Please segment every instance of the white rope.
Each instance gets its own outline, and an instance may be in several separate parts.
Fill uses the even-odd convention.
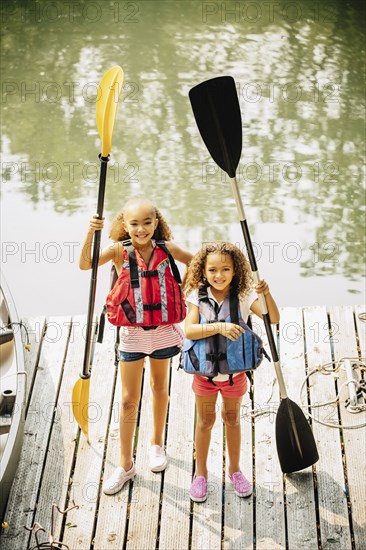
[[[355,384],[356,393],[362,390],[362,383],[365,384],[365,381],[359,375],[359,380],[348,380],[342,383],[335,398],[329,401],[314,405],[304,404],[302,398],[302,394],[307,381],[311,376],[317,373],[323,374],[328,376],[337,373],[343,363],[346,359],[351,362],[353,370],[359,369],[361,371],[366,371],[366,359],[362,358],[361,359],[348,357],[344,357],[337,362],[335,368],[333,368],[333,362],[325,363],[311,369],[304,379],[300,389],[300,407],[306,416],[318,423],[329,427],[341,429],[358,429],[366,426],[366,421],[360,424],[354,425],[345,425],[340,422],[325,422],[320,420],[309,412],[309,408],[314,409],[340,403],[340,395],[342,390],[347,384],[351,383]],[[277,414],[278,408],[267,405],[242,414],[242,417],[256,418],[263,415]],[[361,403],[351,408],[350,412],[355,413],[366,412],[366,403]],[[349,411],[345,402],[344,407]],[[273,385],[272,390],[273,393]]]
[[[322,364],[310,370],[303,382],[300,389],[300,399],[301,407],[309,418],[323,425],[330,427],[342,429],[358,429],[366,426],[366,422],[356,425],[345,425],[340,422],[325,422],[316,418],[310,413],[308,409],[313,409],[327,406],[332,404],[336,404],[340,403],[340,395],[343,388],[350,383],[356,383],[356,392],[361,389],[362,379],[360,375],[359,380],[352,381],[347,380],[341,384],[334,399],[323,403],[312,405],[304,405],[302,398],[303,389],[307,381],[313,374],[320,373],[326,375],[333,375],[339,371],[345,360],[349,360],[351,363],[353,371],[359,368],[360,370],[366,370],[366,365],[364,357],[360,359],[349,357],[344,357],[336,363],[334,369],[332,362]],[[347,410],[353,413],[364,412],[366,411],[366,407],[365,403],[354,406],[351,410],[347,409],[346,401],[344,405]]]

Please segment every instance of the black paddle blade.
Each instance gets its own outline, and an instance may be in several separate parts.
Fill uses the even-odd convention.
[[[313,434],[310,426],[307,421],[303,412],[299,406],[288,398],[284,398],[281,402],[277,412],[276,421],[276,438],[277,450],[282,473],[290,473],[301,470],[315,463],[319,458]]]
[[[205,81],[190,90],[189,96],[197,125],[203,140],[214,161],[231,177],[235,177],[236,169],[240,159],[242,147],[242,126],[239,102],[234,79],[230,76],[222,76]]]

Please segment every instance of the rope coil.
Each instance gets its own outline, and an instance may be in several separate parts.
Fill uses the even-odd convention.
[[[300,407],[307,417],[318,423],[332,428],[345,429],[358,429],[366,426],[366,421],[356,425],[345,425],[340,422],[332,421],[326,422],[315,417],[308,409],[317,409],[331,405],[341,404],[340,395],[344,387],[348,386],[350,395],[351,395],[350,386],[353,387],[356,400],[350,398],[344,399],[344,407],[351,413],[359,413],[366,412],[366,380],[362,377],[362,373],[366,371],[366,359],[362,358],[342,357],[333,368],[333,362],[325,363],[311,369],[305,377],[300,388]],[[304,389],[311,376],[317,373],[325,375],[336,375],[344,364],[346,360],[351,364],[352,372],[359,371],[357,378],[347,376],[347,380],[341,384],[334,399],[318,404],[304,404],[303,399]],[[274,407],[268,404],[272,397],[274,384],[276,380],[275,378],[272,385],[272,393],[265,406],[243,413],[241,417],[247,417],[254,419],[262,415],[269,415],[277,413],[278,407]],[[359,398],[364,401],[359,403]]]

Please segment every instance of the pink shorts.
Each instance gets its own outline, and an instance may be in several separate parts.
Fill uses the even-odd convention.
[[[223,397],[235,398],[242,397],[247,391],[247,375],[243,372],[233,376],[233,385],[230,385],[230,380],[222,381],[214,381],[214,384],[209,381],[206,377],[199,375],[194,375],[193,379],[192,388],[194,393],[199,396],[205,396],[221,392]]]

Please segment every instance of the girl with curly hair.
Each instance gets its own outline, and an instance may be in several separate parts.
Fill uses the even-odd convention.
[[[264,293],[271,322],[275,324],[279,322],[279,311],[266,283],[263,279],[253,287],[253,283],[249,262],[239,248],[227,242],[218,242],[204,245],[191,261],[185,286],[187,294],[188,312],[185,322],[184,330],[186,338],[193,341],[210,338],[220,335],[234,342],[245,332],[241,325],[231,322],[217,321],[200,324],[203,300],[210,305],[205,308],[216,312],[215,318],[219,318],[219,311],[229,311],[229,304],[233,295],[238,298],[240,312],[242,319],[246,324],[250,311],[262,318],[261,310],[257,294]],[[252,492],[252,486],[240,470],[240,448],[241,442],[240,409],[242,398],[247,390],[247,377],[244,371],[231,375],[214,372],[214,378],[209,379],[204,375],[194,374],[192,388],[195,394],[197,418],[195,432],[196,471],[190,490],[190,499],[196,502],[204,502],[207,497],[207,461],[212,429],[216,416],[215,412],[217,396],[220,391],[222,398],[222,418],[225,426],[229,463],[229,478],[232,483],[234,491],[239,497],[248,497]],[[205,343],[206,354],[199,355],[200,359],[209,362],[210,356]]]
[[[160,324],[156,326],[143,326],[120,326],[119,356],[122,385],[122,403],[120,419],[120,464],[103,485],[104,493],[110,495],[117,493],[136,473],[133,457],[133,442],[139,405],[144,360],[147,355],[150,361],[150,382],[152,391],[153,423],[153,432],[149,454],[149,467],[154,472],[164,471],[167,464],[166,452],[163,443],[163,434],[166,421],[168,402],[168,370],[170,358],[178,354],[184,337],[176,324]],[[148,272],[149,264],[162,252],[156,241],[163,241],[167,250],[174,259],[186,265],[190,262],[192,255],[172,242],[172,234],[164,217],[151,201],[141,196],[128,200],[111,224],[110,237],[114,242],[100,253],[99,266],[111,261],[119,275],[125,270],[129,272],[127,280],[130,286],[130,271],[131,258],[128,254],[126,239],[130,239],[134,253],[141,265],[145,266],[145,271],[139,271],[139,276],[146,278],[151,275],[157,275],[157,270]],[[85,243],[82,248],[79,265],[81,269],[90,269],[92,265],[92,244],[95,231],[103,229],[104,221],[95,216],[91,220]],[[163,295],[161,290],[161,299],[163,302]]]

